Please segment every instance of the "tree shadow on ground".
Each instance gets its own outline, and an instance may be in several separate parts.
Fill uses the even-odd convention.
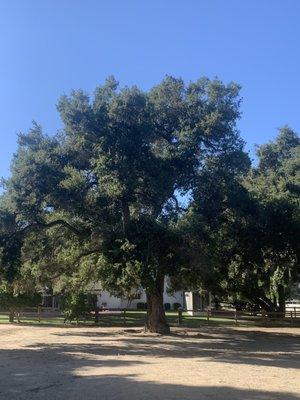
[[[37,380],[30,385],[18,385],[14,384],[6,390],[2,388],[0,392],[0,399],[15,400],[93,400],[156,400],[160,399],[167,400],[296,400],[300,397],[293,393],[285,392],[265,391],[261,390],[236,388],[228,386],[204,386],[169,384],[154,382],[146,382],[139,380],[139,377],[134,375],[120,376],[116,375],[86,376],[81,376],[61,374],[54,379],[52,376],[45,381]],[[28,379],[28,375],[22,378]]]
[[[113,355],[117,350],[118,354],[133,356],[148,356],[175,358],[198,358],[213,362],[220,362],[236,364],[247,364],[261,366],[269,366],[283,368],[300,368],[300,336],[293,334],[266,332],[251,330],[240,331],[232,329],[212,328],[210,327],[200,333],[186,334],[182,330],[172,335],[165,336],[145,335],[138,331],[124,337],[124,329],[114,333],[114,344],[107,343],[103,336],[107,336],[110,343],[111,332],[92,331],[82,332],[68,332],[68,337],[75,336],[89,337],[89,343],[77,345],[64,344],[66,351],[75,351],[101,355]],[[56,335],[64,335],[64,333],[58,333]],[[36,346],[43,346],[42,342]]]
[[[236,388],[227,386],[210,386],[184,385],[144,381],[136,371],[147,369],[149,357],[164,358],[164,362],[172,367],[172,358],[190,359],[194,361],[216,362],[285,368],[300,368],[300,349],[299,336],[282,333],[228,330],[208,328],[200,333],[194,332],[188,335],[181,331],[169,336],[144,335],[139,331],[129,334],[122,330],[116,331],[96,329],[92,331],[75,330],[57,331],[47,337],[48,343],[43,343],[42,336],[39,343],[33,342],[20,349],[12,349],[0,350],[0,399],[11,400],[62,400],[90,399],[113,400],[177,400],[295,400],[300,398],[294,394]],[[40,335],[46,330],[42,329]],[[65,342],[63,336],[67,336]]]

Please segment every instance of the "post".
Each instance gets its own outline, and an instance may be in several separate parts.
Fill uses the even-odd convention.
[[[297,316],[297,314],[296,307],[294,307],[294,313],[295,319]]]
[[[180,306],[178,309],[178,326],[182,325],[182,309]]]
[[[126,308],[124,308],[123,311],[123,318],[124,326],[126,326]]]
[[[290,311],[290,323],[292,327],[293,325],[293,311]]]
[[[96,304],[95,311],[95,321],[94,319],[95,324],[98,324],[99,322],[99,308]]]
[[[263,308],[262,313],[262,321],[265,325],[266,321],[266,312]]]
[[[237,314],[237,310],[235,309],[234,313],[235,321],[235,325],[239,324],[238,323]]]
[[[37,308],[38,316],[38,321],[40,324],[41,320],[41,307],[40,304]]]
[[[208,307],[207,309],[207,323],[209,323],[210,315],[210,311]]]
[[[9,321],[10,323],[14,323],[14,318],[15,314],[14,316],[14,311],[10,310],[9,313]]]

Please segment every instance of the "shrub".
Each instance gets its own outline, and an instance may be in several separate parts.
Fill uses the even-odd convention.
[[[14,322],[14,318],[17,317],[19,322],[20,313],[24,307],[34,307],[40,304],[42,300],[42,296],[38,293],[29,293],[15,294],[8,292],[0,292],[0,308],[5,309],[9,311],[9,318],[10,322]]]
[[[171,304],[169,303],[165,303],[164,306],[165,310],[170,310],[171,308]]]
[[[76,320],[77,324],[80,318],[85,319],[90,316],[91,311],[95,310],[97,302],[97,297],[95,294],[77,293],[68,293],[63,296],[60,305],[60,307],[65,317],[65,321],[70,321]]]
[[[5,292],[1,292],[0,295],[0,302],[1,308],[5,308],[8,309],[10,308],[21,309],[25,307],[32,307],[36,306],[40,304],[42,299],[41,295],[37,293],[27,294],[25,294],[27,293],[14,295],[15,294]]]

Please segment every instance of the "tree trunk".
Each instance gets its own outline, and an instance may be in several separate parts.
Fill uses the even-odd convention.
[[[282,317],[286,316],[285,315],[285,293],[284,286],[282,285],[278,285],[278,299],[279,311]]]
[[[145,329],[150,332],[164,334],[170,333],[170,328],[168,324],[166,319],[163,301],[164,282],[164,278],[162,278],[157,282],[155,290],[146,291],[147,299],[147,319]]]
[[[130,213],[128,204],[126,201],[122,201],[121,203],[122,211],[122,217],[123,233],[124,237],[126,236],[127,228],[129,223],[130,217]]]

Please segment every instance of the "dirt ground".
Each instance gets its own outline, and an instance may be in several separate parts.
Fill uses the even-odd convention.
[[[59,399],[70,400],[84,399],[119,400],[184,400],[291,400],[300,399],[300,328],[240,328],[204,327],[199,330],[174,329],[171,336],[146,335],[139,330],[112,328],[60,328],[32,326],[0,325],[0,399],[11,400]]]

